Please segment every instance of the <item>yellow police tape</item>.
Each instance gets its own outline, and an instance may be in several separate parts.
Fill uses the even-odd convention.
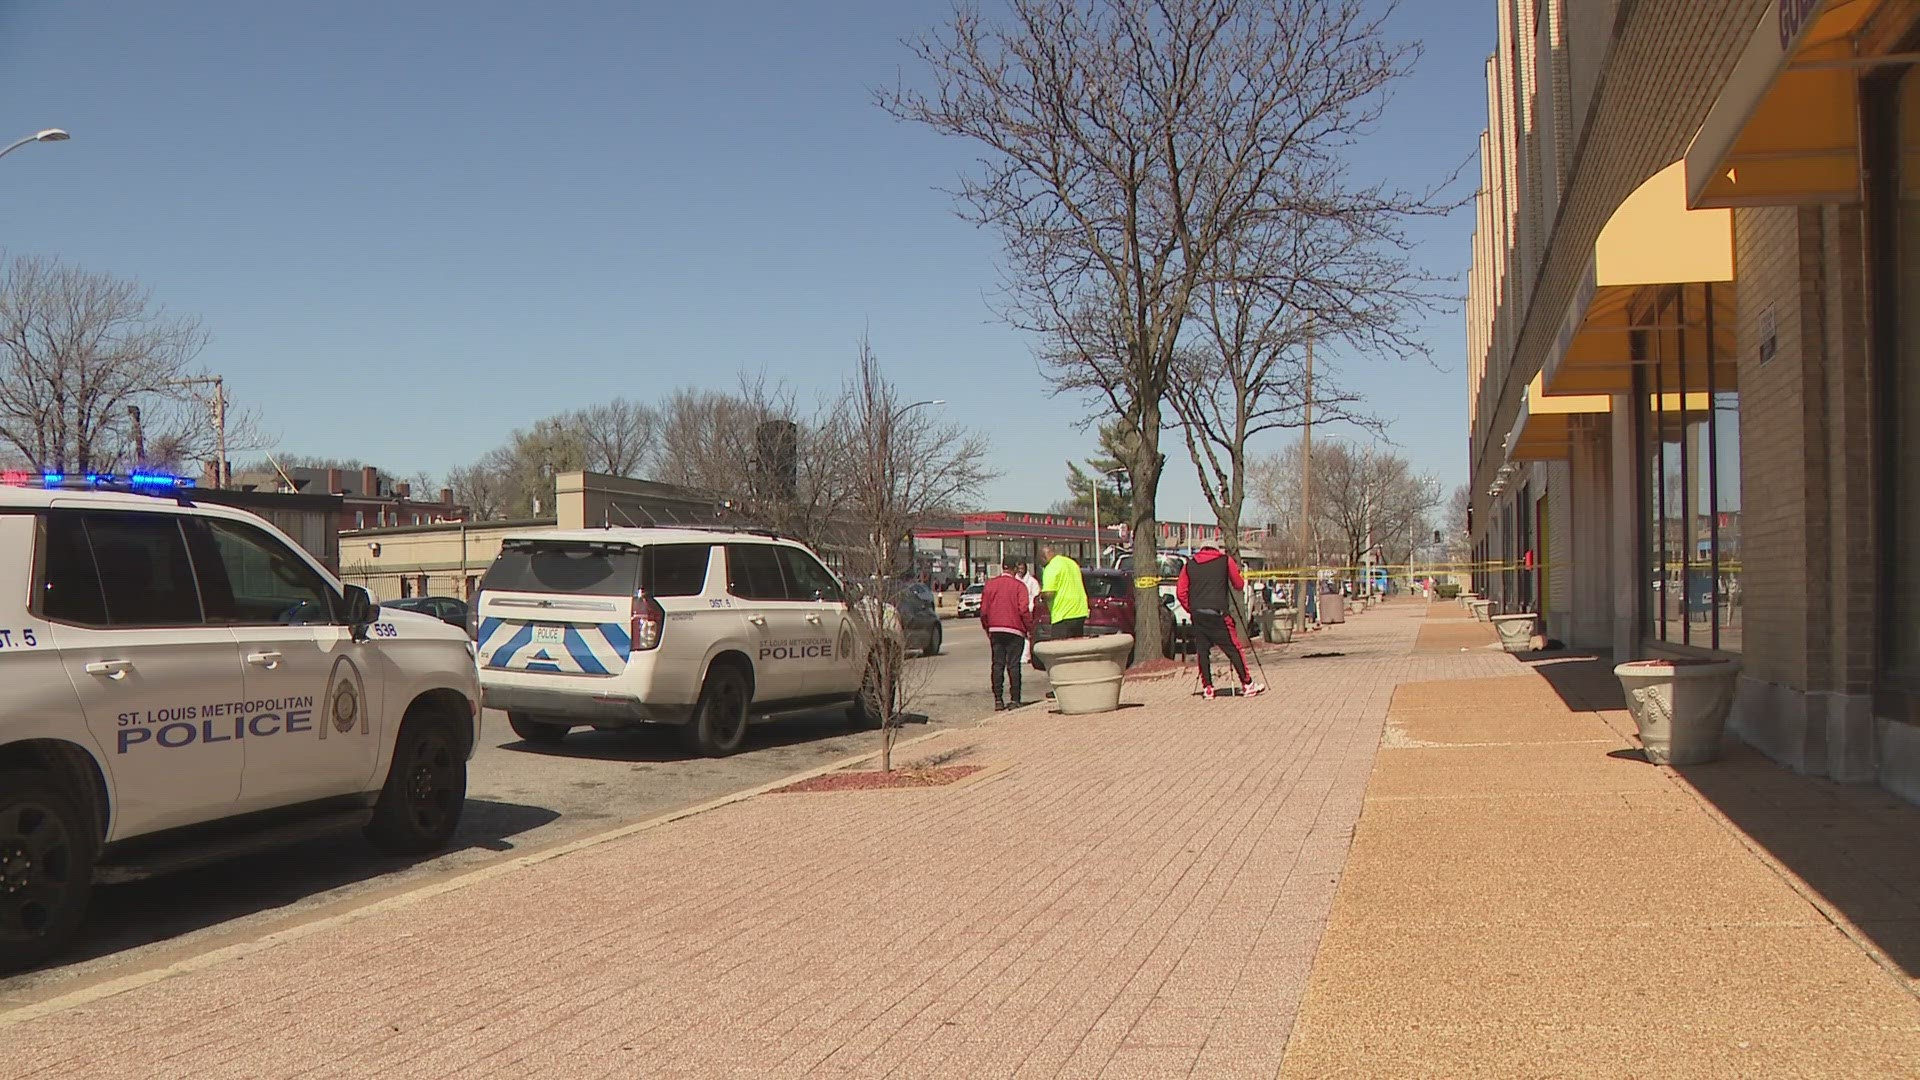
[[[1244,571],[1244,577],[1254,581],[1283,581],[1324,575],[1336,577],[1349,576],[1361,577],[1383,574],[1392,577],[1420,576],[1546,572],[1569,565],[1541,562],[1530,566],[1520,562],[1494,560],[1489,561],[1431,562],[1363,565],[1326,564],[1313,567],[1292,567],[1251,569]],[[1716,565],[1706,561],[1683,562],[1670,560],[1660,565],[1669,575],[1688,571],[1738,576],[1744,571],[1740,561],[1724,559]],[[1176,584],[1177,577],[1140,576],[1135,579],[1135,588],[1145,589]]]

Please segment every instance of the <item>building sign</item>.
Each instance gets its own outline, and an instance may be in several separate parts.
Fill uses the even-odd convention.
[[[1776,0],[1776,17],[1780,47],[1783,54],[1790,53],[1798,39],[1812,23],[1815,12],[1822,0]]]

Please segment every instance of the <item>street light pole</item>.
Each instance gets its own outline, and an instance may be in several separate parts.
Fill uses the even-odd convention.
[[[0,158],[23,146],[33,143],[42,142],[55,142],[68,140],[71,136],[65,130],[57,128],[49,128],[21,138],[0,150]]]

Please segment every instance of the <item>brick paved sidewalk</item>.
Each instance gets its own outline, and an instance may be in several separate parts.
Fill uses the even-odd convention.
[[[1394,685],[1408,679],[1516,673],[1515,661],[1485,649],[1442,658],[1410,656],[1424,604],[1386,605],[1295,649],[1344,653],[1339,658],[1266,660],[1271,696],[1201,703],[1186,676],[1128,687],[1129,709],[1099,718],[1064,718],[1034,708],[933,743],[990,768],[971,784],[915,791],[767,795],[471,884],[8,1028],[0,1036],[0,1076],[155,1077],[1272,1075],[1277,1070],[1344,862]]]

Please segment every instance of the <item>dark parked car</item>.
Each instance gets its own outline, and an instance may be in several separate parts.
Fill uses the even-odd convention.
[[[893,601],[903,626],[907,649],[928,656],[939,655],[943,645],[943,627],[932,591],[925,584],[914,583],[907,586]]]
[[[906,650],[928,656],[938,655],[943,647],[943,628],[932,590],[922,582],[895,582],[879,585],[878,590],[898,614],[904,635]],[[860,595],[870,595],[877,589],[871,578],[848,583],[851,590]]]
[[[382,602],[382,608],[417,612],[429,615],[451,625],[467,628],[468,605],[458,598],[429,596],[425,597],[414,597]]]
[[[1087,569],[1082,571],[1090,609],[1085,628],[1088,637],[1120,633],[1132,633],[1136,617],[1136,594],[1131,573],[1113,569]],[[1175,646],[1175,622],[1173,614],[1163,605],[1156,605],[1159,617],[1163,657],[1173,658]],[[1046,640],[1048,627],[1041,602],[1034,637],[1036,641]],[[1128,661],[1130,667],[1138,657],[1130,655]],[[1037,658],[1033,666],[1040,667]]]

